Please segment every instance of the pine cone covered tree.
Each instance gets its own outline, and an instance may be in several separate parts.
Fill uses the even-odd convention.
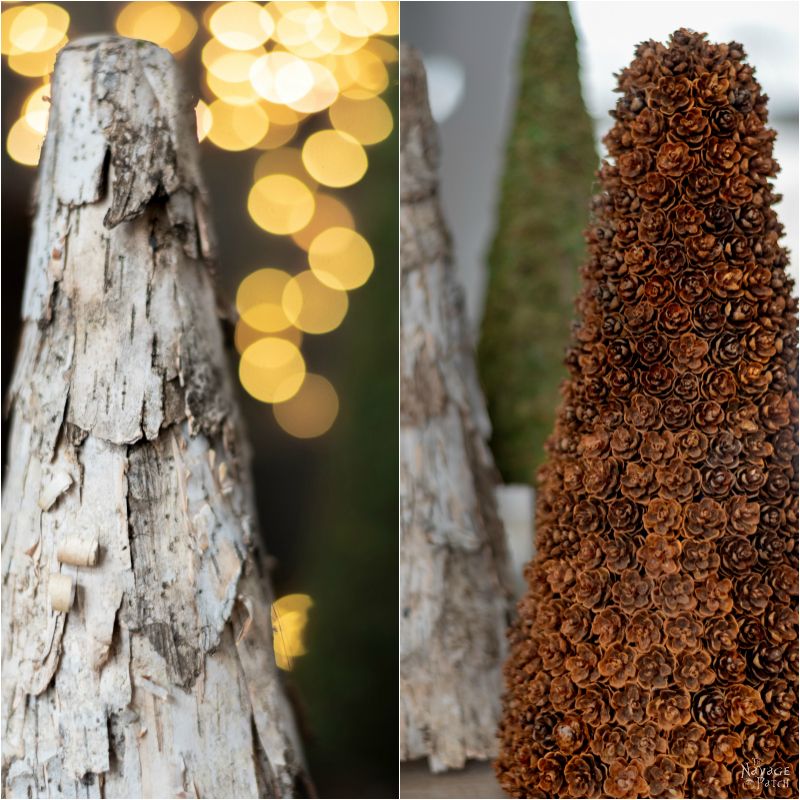
[[[740,44],[710,44],[702,34],[679,29],[666,46],[653,40],[639,45],[633,63],[620,73],[614,125],[605,140],[609,155],[598,172],[601,193],[594,198],[583,278],[562,403],[539,480],[536,556],[525,572],[530,588],[511,636],[497,776],[512,797],[533,797],[547,785],[550,796],[681,797],[797,796],[797,300],[793,297],[770,178],[776,173],[766,102]],[[763,787],[741,775],[741,764],[755,761],[789,771],[785,787]],[[558,678],[557,692],[533,699],[529,688]],[[549,779],[540,765],[572,764],[564,779]]]

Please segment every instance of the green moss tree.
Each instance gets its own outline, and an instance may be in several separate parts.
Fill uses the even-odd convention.
[[[586,223],[593,174],[597,164],[591,121],[581,95],[575,32],[567,2],[535,2],[520,63],[520,87],[516,117],[508,145],[497,232],[489,257],[489,284],[479,346],[479,367],[493,427],[491,446],[505,482],[532,483],[535,470],[544,458],[543,442],[552,430],[559,399],[559,384],[567,375],[562,363],[568,338],[584,245],[582,231]]]

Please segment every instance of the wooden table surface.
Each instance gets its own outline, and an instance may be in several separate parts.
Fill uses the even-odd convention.
[[[439,798],[485,798],[500,800],[506,797],[496,780],[490,762],[470,761],[464,769],[435,774],[431,773],[425,759],[401,764],[400,779],[400,798],[435,800]]]

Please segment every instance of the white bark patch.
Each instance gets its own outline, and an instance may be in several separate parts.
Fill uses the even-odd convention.
[[[54,76],[50,122],[40,164],[36,215],[24,299],[22,341],[11,390],[12,416],[7,477],[3,490],[3,795],[9,797],[292,797],[303,777],[300,751],[272,652],[271,629],[256,624],[256,609],[269,610],[269,579],[246,583],[255,619],[244,642],[234,642],[242,624],[233,615],[245,571],[254,569],[252,497],[208,262],[213,248],[199,179],[190,95],[181,88],[170,54],[148,43],[103,37],[74,42],[60,52]],[[59,579],[73,582],[74,601],[54,611],[50,599]]]
[[[486,442],[489,426],[464,319],[463,303],[451,263],[449,239],[441,215],[437,195],[438,152],[429,111],[421,62],[411,51],[404,51],[401,69],[401,579],[401,759],[427,758],[433,771],[463,767],[468,758],[488,758],[496,753],[496,726],[500,711],[501,671],[510,603],[508,559],[494,494],[497,474]]]

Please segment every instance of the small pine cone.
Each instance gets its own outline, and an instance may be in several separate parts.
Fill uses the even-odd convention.
[[[691,692],[696,692],[702,686],[708,685],[714,681],[716,676],[714,670],[710,669],[711,657],[705,650],[699,650],[692,652],[684,652],[677,657],[675,668],[675,682],[677,686]]]
[[[539,652],[544,669],[554,675],[562,674],[565,670],[565,659],[569,651],[569,646],[565,639],[557,634],[550,634],[541,641]]]
[[[687,501],[697,492],[700,481],[700,474],[696,468],[677,459],[668,466],[656,468],[656,478],[660,492],[664,497],[675,499],[682,503]]]
[[[555,744],[559,751],[567,755],[571,755],[580,749],[586,740],[586,729],[582,720],[577,716],[573,714],[567,714],[555,725],[553,733]]]
[[[605,687],[596,685],[591,687],[582,689],[575,701],[575,711],[580,714],[582,718],[591,729],[596,729],[611,720],[612,710],[611,691]]]
[[[730,771],[723,765],[710,759],[699,759],[696,766],[689,775],[689,784],[693,798],[724,798],[728,797],[727,787],[732,783],[732,777]]]
[[[705,458],[708,446],[708,439],[703,433],[693,428],[681,432],[676,435],[676,441],[677,449],[685,461],[695,463],[703,461]],[[683,399],[691,401],[695,398],[685,397]]]
[[[706,728],[702,725],[692,722],[687,725],[673,729],[669,735],[669,754],[679,765],[687,769],[694,767],[698,759],[707,757],[709,752]]]
[[[606,558],[605,565],[608,570],[615,574],[620,574],[625,570],[633,566],[636,560],[635,555],[635,541],[626,535],[616,535],[602,541],[601,546]]]
[[[640,760],[645,767],[652,764],[658,754],[664,754],[667,750],[667,741],[659,733],[657,727],[652,723],[646,722],[639,724],[632,724],[627,730],[626,752],[629,758]]]
[[[713,576],[709,576],[705,581],[698,582],[695,587],[695,593],[697,600],[697,613],[703,617],[713,617],[730,612],[733,607],[733,601],[730,595],[732,587],[731,581],[727,578],[720,580]]]
[[[655,473],[654,468],[650,465],[643,465],[636,462],[628,462],[620,482],[620,487],[624,496],[635,501],[641,501],[652,493],[655,487]]]
[[[684,569],[692,576],[695,581],[701,581],[716,573],[720,565],[720,557],[713,542],[709,541],[697,541],[691,540],[684,543],[681,555],[681,563]]]
[[[634,613],[631,617],[625,631],[626,640],[633,649],[639,652],[646,652],[653,646],[661,643],[664,620],[659,614],[645,610],[641,610]]]
[[[709,732],[710,737],[709,741],[710,757],[715,761],[724,764],[734,764],[739,758],[739,749],[742,743],[741,736],[730,728],[722,728]]]
[[[765,764],[772,763],[780,745],[780,740],[772,727],[762,722],[745,728],[741,750],[742,754],[751,761],[758,761]]]
[[[621,574],[619,580],[613,584],[611,591],[614,600],[622,610],[628,613],[632,613],[637,609],[644,608],[650,605],[653,588],[653,583],[649,578],[643,577],[636,569],[625,569]]]
[[[684,798],[684,792],[683,788],[686,780],[687,770],[677,762],[675,758],[669,755],[657,755],[652,764],[645,768],[645,777],[649,786],[650,797],[669,798]]]
[[[739,628],[736,618],[730,614],[708,620],[706,624],[704,641],[707,648],[712,654],[718,655],[724,651],[732,650],[736,648]]]
[[[536,782],[536,786],[544,793],[543,797],[556,797],[563,783],[563,772],[566,759],[561,754],[549,753],[539,759],[533,772],[533,778]]]
[[[776,645],[765,641],[753,648],[749,655],[749,673],[759,681],[765,681],[780,676],[787,661],[788,644]]]
[[[673,617],[683,612],[692,611],[697,605],[697,599],[694,594],[695,586],[694,582],[689,576],[676,574],[662,577],[655,582],[652,594],[652,600],[657,609],[668,617]],[[705,584],[698,584],[698,591]]]
[[[785,720],[790,718],[797,702],[797,694],[795,690],[786,680],[778,679],[772,679],[765,684],[761,693],[770,717]]]
[[[681,613],[667,619],[664,626],[667,649],[674,653],[679,653],[686,650],[693,650],[699,647],[704,630],[702,622],[689,613]]]
[[[753,568],[757,561],[757,553],[755,548],[747,537],[736,535],[725,535],[716,544],[720,559],[720,566],[719,573],[724,576],[733,578],[734,577],[748,574]]]
[[[664,689],[654,691],[647,707],[648,716],[655,721],[659,728],[664,731],[669,731],[674,728],[688,723],[691,717],[691,699],[688,693],[677,689]]]
[[[771,602],[764,613],[765,629],[767,637],[770,641],[776,644],[795,641],[798,635],[798,614],[797,610]]]
[[[560,621],[560,633],[564,636],[566,640],[574,644],[582,642],[589,637],[591,621],[589,612],[581,606],[575,605],[566,608],[564,611]]]
[[[753,616],[745,616],[740,620],[739,627],[739,635],[738,637],[739,645],[742,649],[749,650],[753,649],[767,638],[765,630],[761,622]]]
[[[613,432],[610,439],[610,446],[613,454],[625,461],[635,456],[638,451],[641,438],[639,433],[631,426],[627,425],[622,425]]]
[[[627,727],[635,723],[640,723],[644,720],[647,704],[650,698],[650,692],[633,683],[629,683],[612,694],[610,703],[615,712],[615,721]]]
[[[636,759],[629,761],[623,758],[618,758],[609,764],[608,773],[603,785],[604,790],[610,797],[621,798],[633,798],[644,797],[648,791],[648,785],[643,775],[644,768],[642,763]]]
[[[718,656],[715,661],[715,669],[720,682],[726,684],[740,683],[746,679],[747,660],[741,653],[734,651],[725,651]]]
[[[638,530],[640,523],[640,515],[639,508],[636,503],[626,498],[620,498],[610,502],[607,511],[607,518],[609,523],[616,533],[620,535],[629,535],[633,534]]]
[[[692,717],[706,729],[717,727],[727,722],[730,704],[726,698],[726,692],[720,687],[712,686],[700,690],[693,695],[692,702],[693,710]],[[732,719],[730,724],[739,724]]]
[[[725,689],[724,704],[727,708],[730,724],[736,726],[742,723],[752,726],[759,718],[759,714],[764,708],[764,702],[759,692],[750,686],[743,684],[736,684]],[[706,718],[713,721],[716,715],[709,714]]]
[[[771,588],[758,573],[750,573],[736,579],[734,585],[734,594],[737,606],[743,611],[758,616],[762,615],[768,604],[773,592]]]
[[[791,719],[782,722],[777,726],[776,731],[779,737],[781,750],[783,754],[791,758],[796,758],[800,749],[798,741],[799,732],[796,724],[796,720]]]
[[[590,744],[592,752],[602,760],[605,764],[609,765],[617,759],[624,757],[626,751],[625,746],[626,734],[624,729],[613,725],[605,724],[596,729]]]
[[[598,567],[602,562],[604,558],[604,554],[597,537],[590,534],[583,534],[575,559],[576,567],[580,570],[592,569]]]
[[[729,528],[732,533],[736,533],[747,536],[753,535],[757,531],[760,515],[760,508],[758,503],[754,502],[748,502],[746,497],[739,496],[735,496],[727,503],[728,522]]]
[[[659,645],[655,646],[638,656],[635,663],[636,673],[636,679],[639,685],[646,689],[662,689],[668,686],[672,679],[675,663],[673,658],[666,648]]]
[[[675,575],[679,570],[679,557],[681,549],[679,542],[673,537],[656,534],[648,534],[643,545],[637,550],[637,557],[647,574],[654,579],[664,575]]]
[[[596,798],[601,795],[604,776],[604,772],[602,767],[592,755],[581,755],[572,757],[567,763],[564,770],[564,777],[566,781],[568,795],[573,798]]]
[[[589,499],[585,499],[578,503],[573,510],[572,522],[578,532],[583,535],[587,535],[599,531],[604,527],[605,515],[605,511],[603,507],[599,502]]]
[[[574,594],[575,600],[586,608],[594,608],[603,602],[609,582],[609,572],[604,568],[583,570],[577,576],[574,588]]]
[[[606,648],[616,642],[620,641],[627,621],[625,616],[618,607],[608,606],[596,614],[592,623],[591,631],[592,635],[596,637],[601,647]]]
[[[699,503],[691,502],[686,507],[684,528],[688,536],[701,540],[713,540],[720,536],[724,530],[727,519],[725,510],[721,505],[711,498],[703,498]]]
[[[600,674],[597,668],[598,662],[598,654],[595,646],[587,643],[581,643],[576,646],[574,654],[567,657],[564,663],[571,680],[579,687],[587,687],[596,681]]]
[[[540,750],[546,751],[553,750],[555,746],[554,729],[559,720],[558,716],[549,711],[535,716],[531,730],[531,738],[534,744],[539,746]]]
[[[571,710],[574,705],[578,690],[576,685],[572,680],[569,675],[560,675],[551,681],[549,689],[549,700],[555,710],[561,712],[565,712]]]
[[[611,687],[620,688],[636,674],[636,668],[634,662],[634,650],[618,642],[610,646],[603,654],[598,663],[598,671],[608,682]]]
[[[682,517],[680,504],[674,500],[656,497],[648,505],[642,519],[646,531],[651,534],[664,535],[673,534],[680,530]]]

